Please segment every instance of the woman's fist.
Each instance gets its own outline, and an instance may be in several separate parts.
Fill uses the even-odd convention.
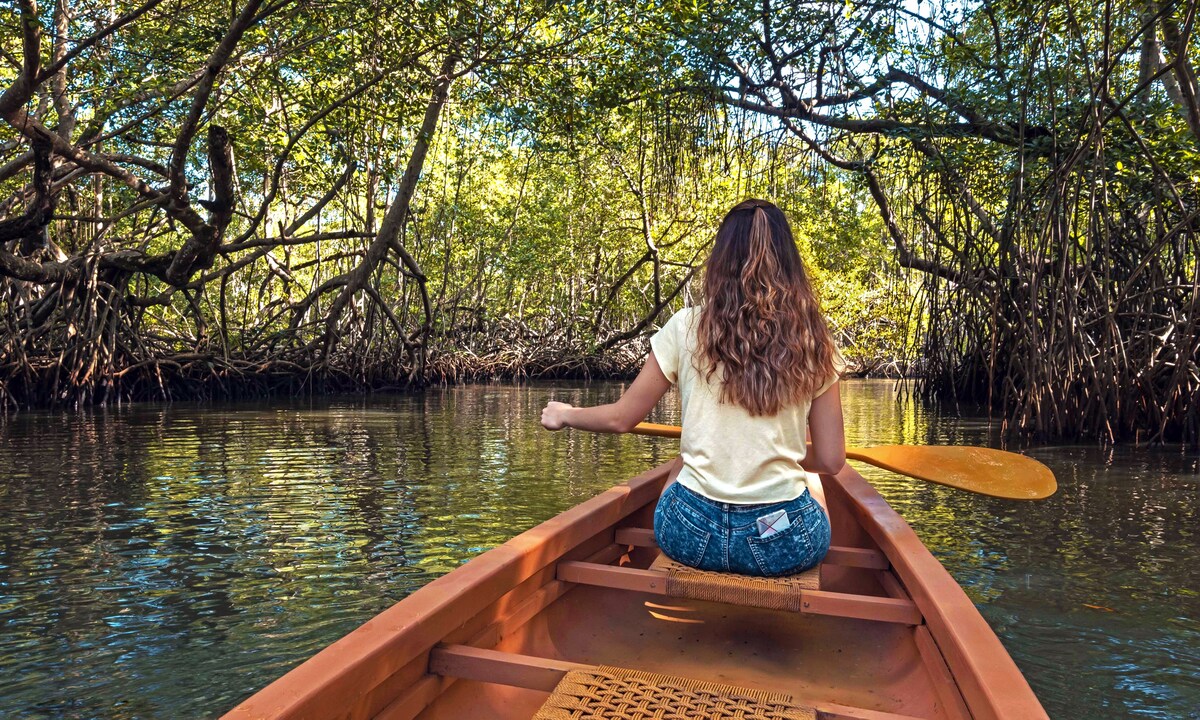
[[[560,430],[566,426],[566,414],[568,410],[573,409],[571,404],[554,401],[550,401],[543,410],[541,416],[541,423],[543,427],[549,430],[554,431]]]

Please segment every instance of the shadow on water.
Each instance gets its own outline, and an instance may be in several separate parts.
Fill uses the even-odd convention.
[[[675,441],[540,431],[536,414],[549,397],[580,403],[614,400],[623,386],[603,382],[582,389],[559,385],[456,387],[419,394],[326,399],[312,403],[146,406],[77,414],[29,414],[0,423],[0,673],[2,717],[126,718],[215,716],[388,605],[479,553],[623,479],[675,455]],[[971,495],[862,468],[979,604],[1055,718],[1095,715],[1186,718],[1200,703],[1200,584],[1194,562],[1200,501],[1197,459],[1168,452],[1056,447],[1029,450],[1058,474],[1061,491],[1048,502],[1018,504]],[[897,402],[888,383],[849,382],[843,387],[850,443],[996,443],[987,422]],[[678,422],[673,398],[653,420]]]

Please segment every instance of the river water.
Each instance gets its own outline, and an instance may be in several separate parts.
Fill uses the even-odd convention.
[[[0,423],[0,718],[212,718],[411,591],[506,539],[675,454],[676,440],[543,432],[535,420],[547,398],[590,404],[616,399],[622,384],[471,385],[411,394],[229,405],[147,405],[69,414],[25,413]],[[1175,451],[1056,446],[1026,450],[1056,471],[1061,491],[1047,502],[1023,504],[985,498],[860,467],[980,606],[1054,718],[1195,718],[1200,709],[1200,458]],[[850,381],[842,384],[849,443],[997,444],[998,437],[986,421],[962,412],[938,412],[898,398],[890,382]],[[677,422],[677,401],[669,396],[652,420]]]

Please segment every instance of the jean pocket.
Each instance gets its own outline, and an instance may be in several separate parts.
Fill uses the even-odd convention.
[[[656,513],[656,522],[655,533],[660,549],[672,559],[689,566],[695,567],[702,561],[712,535],[688,518],[686,513],[680,508],[680,501],[674,499],[662,513]]]
[[[752,536],[747,538],[751,552],[760,572],[765,576],[779,576],[793,574],[807,569],[817,564],[826,550],[814,543],[805,521],[804,512],[788,513],[791,524],[785,529],[766,538]]]

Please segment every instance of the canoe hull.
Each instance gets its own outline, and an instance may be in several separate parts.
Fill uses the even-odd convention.
[[[918,539],[911,529],[851,467],[824,480],[834,532],[833,542],[851,563],[822,567],[822,589],[874,598],[903,598],[921,611],[915,625],[774,611],[664,597],[657,592],[582,585],[558,579],[560,563],[574,561],[645,569],[658,551],[630,544],[651,524],[653,506],[674,463],[667,463],[605,492],[491,550],[397,603],[230,711],[226,718],[463,718],[530,718],[567,666],[610,665],[792,694],[834,718],[1042,718],[1047,717],[1014,663],[966,595]],[[869,568],[872,557],[885,556],[891,570]]]

